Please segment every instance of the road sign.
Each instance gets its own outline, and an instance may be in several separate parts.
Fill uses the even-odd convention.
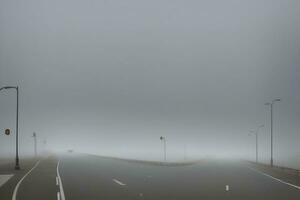
[[[5,129],[5,133],[6,135],[10,135],[10,129]]]

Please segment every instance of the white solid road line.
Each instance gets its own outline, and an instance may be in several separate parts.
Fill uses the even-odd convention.
[[[17,184],[15,188],[14,189],[13,193],[12,200],[16,200],[16,198],[18,190],[19,187],[22,182],[26,177],[28,175],[37,167],[40,162],[40,161],[41,160],[37,161],[33,168],[27,172]]]
[[[0,187],[6,183],[13,175],[14,174],[8,174],[4,175],[0,175]]]
[[[127,185],[125,184],[120,181],[116,179],[113,179],[113,181],[122,186],[123,186]]]
[[[247,167],[250,169],[258,173],[268,177],[282,183],[298,189],[300,189],[300,186],[295,185],[284,181],[280,179],[274,177],[270,175],[255,169],[250,167]]]
[[[59,167],[60,161],[58,161],[57,168],[57,175],[59,183],[60,193],[60,198],[61,200],[65,200],[65,197],[62,183],[61,178],[59,172]]]

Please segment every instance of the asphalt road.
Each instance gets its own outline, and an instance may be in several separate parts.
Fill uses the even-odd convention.
[[[300,189],[294,187],[281,182],[249,168],[243,163],[237,161],[211,160],[204,160],[196,164],[180,166],[163,166],[149,163],[129,162],[122,160],[85,155],[70,154],[58,158],[54,157],[50,157],[41,161],[22,181],[16,193],[16,199],[21,200],[31,200],[36,199],[51,200],[63,199],[72,200],[132,200],[136,199],[161,200],[191,200],[195,199],[216,200],[220,199],[241,200],[253,199],[271,200],[300,199]]]

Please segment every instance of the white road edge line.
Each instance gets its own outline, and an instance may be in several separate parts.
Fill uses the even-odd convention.
[[[57,168],[57,176],[59,181],[60,195],[61,199],[60,197],[61,200],[65,200],[65,197],[62,183],[61,178],[59,172],[59,167],[60,161],[58,161]]]
[[[35,165],[27,172],[17,184],[15,188],[14,189],[13,193],[12,200],[16,200],[17,194],[19,187],[24,179],[25,179],[27,175],[28,175],[37,167],[40,162],[40,161],[41,160],[37,161]]]
[[[123,186],[127,185],[125,184],[120,181],[116,179],[113,179],[113,181],[122,186]]]
[[[58,177],[56,175],[56,184],[58,187],[59,184]]]
[[[280,179],[274,177],[270,175],[255,169],[251,167],[247,167],[250,169],[258,173],[268,177],[282,183],[298,189],[300,189],[300,186],[295,185],[284,181]]]

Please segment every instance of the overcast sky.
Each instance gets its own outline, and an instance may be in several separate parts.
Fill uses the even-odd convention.
[[[187,151],[190,157],[210,155],[225,156],[240,156],[253,159],[255,154],[255,138],[248,135],[249,131],[262,124],[267,126],[261,130],[259,143],[261,159],[268,161],[270,152],[270,112],[264,103],[275,98],[283,98],[274,107],[274,150],[275,162],[294,165],[297,157],[300,166],[299,144],[300,138],[300,8],[300,1],[296,0],[218,0],[179,0],[129,0],[125,1],[117,0],[30,0],[24,1],[0,0],[0,86],[17,84],[20,88],[20,122],[21,152],[32,153],[32,132],[36,130],[42,148],[41,140],[47,139],[47,148],[59,150],[73,149],[80,151],[108,155],[148,159],[161,159],[162,145],[158,137],[164,135],[167,139],[169,157],[173,159],[181,159],[183,155],[183,145],[187,144]],[[14,154],[15,94],[13,90],[0,92],[0,150],[9,155]],[[7,136],[3,134],[5,128],[12,128],[13,136]]]

